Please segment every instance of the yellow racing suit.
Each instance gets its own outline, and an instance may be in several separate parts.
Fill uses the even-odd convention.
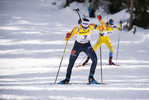
[[[110,38],[109,38],[112,33],[113,29],[116,28],[118,30],[120,30],[120,27],[114,26],[110,27],[109,23],[107,26],[107,29],[105,31],[101,31],[100,36],[96,42],[96,43],[93,48],[95,52],[103,42],[104,43],[105,43],[108,48],[109,48],[110,52],[109,57],[110,55],[110,59],[112,59],[113,55],[113,46],[111,42]]]
[[[78,26],[75,27],[70,33],[70,37],[68,38],[69,37],[65,37],[65,41],[67,41],[68,40],[76,34],[76,41],[80,43],[86,43],[90,41],[90,37],[91,33],[90,35],[91,31],[95,30],[93,29],[100,30],[106,30],[106,24],[101,20],[100,19],[100,23],[103,25],[101,26],[94,24],[90,23],[92,24],[89,24],[89,28],[84,31],[83,30],[82,25]]]

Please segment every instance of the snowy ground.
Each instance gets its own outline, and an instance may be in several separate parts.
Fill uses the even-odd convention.
[[[137,27],[137,31],[135,35],[132,32],[133,30],[129,32],[124,31],[120,33],[120,43],[119,54],[117,63],[122,66],[110,66],[106,65],[108,62],[108,56],[109,52],[107,48],[103,43],[102,47],[103,69],[103,82],[109,85],[49,85],[49,83],[54,83],[56,75],[60,62],[64,48],[66,42],[64,40],[65,34],[73,29],[77,23],[78,17],[77,13],[72,10],[73,8],[77,8],[79,7],[81,11],[81,15],[88,15],[86,3],[82,4],[74,3],[68,7],[64,9],[59,8],[60,3],[54,6],[51,4],[52,0],[0,0],[0,100],[149,100],[149,51],[149,30],[145,30],[141,28]],[[88,77],[91,61],[90,61],[89,65],[81,68],[74,68],[73,70],[72,77],[70,83],[87,83]],[[66,70],[71,49],[73,45],[75,37],[73,37],[69,42],[67,48],[61,68],[57,82],[65,78]],[[109,18],[113,18],[117,26],[120,19],[126,20],[130,15],[124,12],[126,11],[125,10],[113,15],[109,15]],[[115,57],[116,59],[117,45],[119,32],[115,30],[114,34],[111,35],[111,40],[113,45],[114,51],[114,61],[116,62]],[[92,36],[91,42],[93,46],[98,38],[98,31],[94,30]],[[100,71],[100,63],[98,63],[97,69],[95,75],[95,79],[101,82]],[[103,20],[106,22],[107,16],[101,6],[99,12],[103,16]],[[78,65],[85,55],[84,53],[81,53],[74,66]],[[98,20],[95,18],[90,18],[90,22],[98,24]],[[99,59],[99,50],[97,50],[97,54]]]

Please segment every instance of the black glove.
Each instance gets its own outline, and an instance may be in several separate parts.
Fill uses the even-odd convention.
[[[123,22],[121,19],[119,23],[122,24]]]
[[[82,22],[82,20],[80,18],[78,21],[78,24],[81,24]]]

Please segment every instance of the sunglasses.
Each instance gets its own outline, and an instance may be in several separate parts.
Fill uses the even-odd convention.
[[[115,25],[113,24],[115,23],[110,21],[109,24],[111,25]]]

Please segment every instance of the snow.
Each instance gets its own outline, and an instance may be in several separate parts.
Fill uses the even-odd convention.
[[[103,44],[101,47],[102,49],[103,69],[103,82],[109,85],[50,85],[50,83],[54,83],[55,79],[61,59],[66,42],[64,40],[65,34],[73,29],[77,25],[78,15],[73,9],[80,8],[81,16],[85,15],[88,16],[87,3],[78,4],[77,2],[70,4],[70,6],[63,9],[60,7],[64,4],[64,0],[57,0],[58,3],[56,5],[52,5],[52,0],[0,0],[0,100],[149,100],[149,44],[149,31],[147,28],[146,30],[136,26],[137,30],[135,34],[132,33],[133,29],[129,32],[125,31],[120,32],[114,29],[114,34],[111,35],[110,38],[112,42],[114,51],[114,61],[121,65],[119,66],[110,66],[106,65],[108,62],[109,49]],[[70,83],[88,83],[88,77],[91,61],[90,61],[88,65],[84,67],[77,68],[73,68],[73,71]],[[58,82],[64,79],[65,77],[67,67],[71,50],[74,42],[75,36],[68,43],[68,44],[57,81]],[[123,10],[115,14],[108,16],[108,19],[113,18],[118,26],[120,18],[125,21],[129,18],[129,14]],[[100,67],[100,56],[99,50],[96,51],[98,58],[98,64],[95,75],[95,79],[101,82]],[[92,32],[91,43],[93,46],[98,38],[98,30]],[[100,12],[103,18],[103,22],[107,20],[107,15],[102,6],[96,13]],[[118,37],[120,33],[120,43],[118,59],[116,62],[116,53],[117,51]],[[85,55],[84,53],[81,53],[75,64],[76,67],[81,61]],[[97,18],[89,18],[91,23],[99,24]]]

